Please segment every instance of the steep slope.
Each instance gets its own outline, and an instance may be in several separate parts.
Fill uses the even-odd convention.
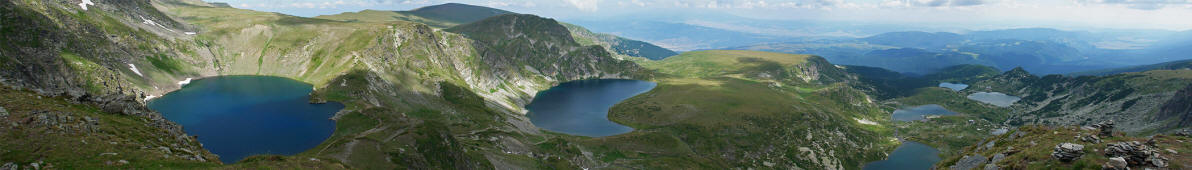
[[[583,45],[599,45],[607,49],[612,53],[634,57],[640,57],[652,60],[660,60],[672,56],[677,55],[678,53],[655,45],[640,41],[628,39],[609,34],[591,32],[585,28],[576,25],[568,24],[564,24],[572,34],[572,37],[578,42]]]
[[[491,17],[507,14],[517,14],[509,11],[486,7],[454,3],[436,5],[424,7],[408,11],[388,11],[366,10],[358,12],[349,12],[340,14],[319,16],[315,18],[354,22],[384,22],[403,21],[423,23],[436,28],[448,28],[478,21]],[[574,39],[583,45],[601,45],[611,53],[625,56],[640,57],[655,60],[678,54],[667,49],[643,42],[601,33],[593,33],[584,28],[572,24],[560,23],[568,28]]]
[[[646,66],[665,74],[657,79],[659,85],[649,92],[629,99],[613,107],[609,119],[638,129],[632,133],[606,138],[580,141],[602,149],[595,153],[618,158],[615,162],[629,168],[693,168],[716,169],[735,167],[833,169],[856,168],[865,162],[882,158],[881,152],[892,148],[890,131],[882,126],[856,123],[859,119],[883,121],[886,114],[862,92],[844,85],[854,79],[821,58],[813,56],[750,51],[725,51],[715,50],[689,52],[655,62],[647,62]]]
[[[1094,76],[1068,77],[1057,75],[1038,77],[1031,75],[1020,69],[1016,69],[998,76],[972,84],[971,89],[979,91],[990,91],[1001,92],[1022,97],[1021,101],[1012,106],[1015,110],[1009,123],[1013,125],[1032,124],[1057,125],[1087,125],[1107,120],[1115,120],[1120,130],[1133,134],[1139,133],[1147,134],[1162,130],[1185,127],[1179,124],[1181,114],[1159,114],[1164,104],[1173,99],[1177,92],[1192,83],[1192,71],[1182,70],[1159,70],[1135,73],[1129,73],[1098,77]]]
[[[226,75],[258,75],[287,77],[316,85],[312,101],[329,100],[343,102],[348,106],[334,117],[338,127],[332,137],[316,148],[294,156],[267,156],[251,157],[231,167],[276,167],[307,168],[340,166],[354,168],[552,168],[591,166],[592,159],[579,154],[561,154],[555,157],[534,157],[531,153],[550,153],[558,150],[526,147],[553,137],[538,130],[523,116],[521,107],[538,91],[560,81],[601,77],[629,78],[650,75],[631,62],[612,59],[600,46],[577,46],[563,26],[549,22],[538,22],[543,29],[563,32],[517,40],[487,39],[482,43],[458,34],[436,30],[421,23],[399,22],[381,23],[351,22],[306,18],[230,8],[189,0],[162,0],[107,3],[86,6],[84,11],[78,4],[65,2],[3,1],[3,23],[21,23],[22,27],[2,27],[4,45],[0,46],[0,67],[5,86],[31,90],[50,97],[54,96],[92,105],[106,113],[86,112],[82,115],[120,114],[139,117],[117,117],[112,120],[141,120],[130,125],[145,124],[154,126],[127,138],[171,136],[145,147],[167,146],[202,154],[206,152],[171,123],[155,112],[144,108],[144,100],[179,88],[181,79]],[[111,159],[129,158],[133,166],[170,167],[210,165],[193,156],[140,161],[141,153],[120,153]],[[79,158],[93,155],[64,155],[53,153],[46,164],[92,166]],[[36,161],[33,157],[5,155],[4,161],[27,163]],[[28,110],[50,108],[45,106],[30,108],[5,106],[14,109],[14,115],[25,116]],[[9,143],[33,143],[37,140],[13,140]],[[489,43],[503,44],[502,49],[490,49]],[[516,53],[541,49],[551,53]],[[206,160],[217,160],[212,157],[199,155]],[[542,44],[554,44],[543,49]],[[519,150],[517,155],[507,150]]]

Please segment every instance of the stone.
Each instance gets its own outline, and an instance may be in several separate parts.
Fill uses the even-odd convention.
[[[1111,170],[1127,170],[1128,168],[1128,164],[1123,157],[1114,157],[1109,159],[1103,166],[1102,164],[1102,169]]]
[[[1098,135],[1104,137],[1109,137],[1113,136],[1114,122],[1113,120],[1109,120],[1104,122],[1102,122],[1094,125],[1092,126],[1096,128],[1100,131]]]
[[[0,170],[15,170],[19,168],[19,165],[15,164],[11,162],[8,162],[0,166]]]
[[[984,170],[999,170],[999,167],[997,165],[993,164],[987,164],[984,166]]]
[[[1173,135],[1177,136],[1192,137],[1192,129],[1186,129],[1178,131]]]
[[[1127,162],[1129,166],[1143,166],[1166,167],[1168,159],[1162,156],[1156,147],[1150,146],[1137,141],[1132,141],[1130,142],[1121,142],[1109,144],[1106,147],[1105,152],[1105,156],[1110,157],[1121,157]]]
[[[122,165],[125,164],[129,164],[129,161],[125,160],[118,160],[117,162]]]
[[[995,164],[1005,159],[1006,155],[1001,153],[998,153],[993,156],[990,161],[991,164]]]
[[[9,114],[5,108],[1,107],[0,108],[0,117],[5,117],[9,115]]]
[[[958,170],[967,170],[976,168],[985,164],[986,164],[986,162],[987,158],[981,155],[977,154],[973,155],[965,156],[964,157],[957,161],[955,165],[949,167],[949,169]]]
[[[1084,146],[1079,144],[1067,143],[1062,143],[1057,145],[1051,155],[1054,158],[1063,162],[1070,162],[1084,155]]]
[[[1078,137],[1080,141],[1094,144],[1101,143],[1101,139],[1096,135],[1080,135],[1082,136]]]

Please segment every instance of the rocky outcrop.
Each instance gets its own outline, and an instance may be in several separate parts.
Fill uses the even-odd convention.
[[[1069,143],[1062,143],[1057,145],[1051,155],[1053,159],[1054,158],[1063,162],[1070,162],[1083,156],[1085,152],[1084,150],[1084,146],[1079,144]]]
[[[1129,169],[1129,167],[1128,163],[1124,158],[1120,157],[1111,157],[1103,166],[1102,164],[1102,169],[1109,170],[1125,170]]]

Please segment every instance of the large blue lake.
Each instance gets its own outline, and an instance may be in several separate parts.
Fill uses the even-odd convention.
[[[328,119],[345,106],[339,103],[310,104],[308,95],[312,90],[312,85],[286,78],[261,76],[224,76],[196,80],[182,88],[149,102],[149,107],[163,114],[165,118],[181,125],[188,134],[198,136],[198,140],[206,149],[220,156],[220,160],[225,163],[233,163],[251,155],[262,154],[294,155],[316,146],[329,137],[334,130],[335,121]]]
[[[938,156],[938,150],[927,145],[916,142],[906,141],[897,148],[888,156],[887,160],[878,161],[869,163],[864,166],[863,169],[868,170],[927,170],[932,168],[934,164],[942,159]]]
[[[892,118],[897,121],[911,121],[924,120],[926,116],[937,115],[953,115],[957,113],[948,110],[940,105],[934,104],[927,104],[929,105],[924,105],[904,108],[896,110],[892,113]]]
[[[536,126],[551,131],[574,135],[597,137],[615,135],[630,132],[632,128],[609,121],[607,115],[610,108],[621,101],[650,90],[655,87],[656,83],[646,81],[617,79],[601,79],[597,80],[582,80],[563,83],[544,91],[538,93],[531,103],[526,106],[530,120]]]

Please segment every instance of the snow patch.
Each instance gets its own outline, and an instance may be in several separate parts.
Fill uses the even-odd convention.
[[[90,0],[82,0],[82,2],[78,4],[83,10],[88,10],[87,4],[88,5],[96,5]]]
[[[871,125],[878,125],[877,123],[866,119],[861,119],[853,118],[853,119],[862,124]]]
[[[182,81],[180,81],[176,84],[179,84],[179,86],[183,86],[190,83],[192,79],[193,78],[188,78]]]
[[[130,66],[130,70],[131,70],[138,75],[143,77],[143,74],[140,72],[139,71],[134,64],[127,64]]]
[[[184,32],[184,34],[189,35],[195,35],[198,33],[194,32]]]
[[[150,95],[148,96],[146,96],[144,100],[145,102],[146,100],[146,102],[150,100],[158,97],[159,96]]]

